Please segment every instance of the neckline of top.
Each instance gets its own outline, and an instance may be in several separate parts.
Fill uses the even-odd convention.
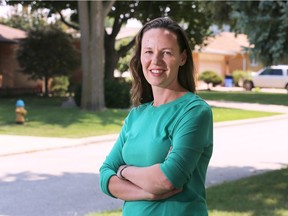
[[[159,106],[153,106],[153,102],[155,101],[150,102],[149,106],[153,109],[157,110],[168,107],[173,106],[173,105],[178,103],[185,99],[193,94],[192,92],[188,92],[186,93],[180,97],[174,100],[167,103],[163,104]]]

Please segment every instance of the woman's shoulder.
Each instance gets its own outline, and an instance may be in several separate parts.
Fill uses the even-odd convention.
[[[129,112],[128,116],[132,116],[139,115],[145,110],[148,108],[151,103],[150,101],[149,103],[145,103],[131,108]]]
[[[209,109],[211,109],[210,105],[203,99],[198,95],[194,93],[190,92],[185,95],[186,96],[185,99],[185,103],[187,108],[195,107],[198,106],[196,107],[201,107]]]
[[[148,103],[141,104],[137,106],[133,107],[132,107],[130,112],[140,112],[146,109],[150,106],[152,102],[146,102]]]

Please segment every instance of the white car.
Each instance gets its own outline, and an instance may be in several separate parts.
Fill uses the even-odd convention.
[[[251,74],[251,79],[247,80],[244,81],[243,86],[246,90],[251,90],[256,87],[263,88],[283,88],[287,90],[288,92],[288,65],[279,65],[275,66],[272,66],[264,68],[255,73],[255,72]]]

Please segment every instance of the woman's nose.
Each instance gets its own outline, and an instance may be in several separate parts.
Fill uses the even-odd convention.
[[[152,63],[156,65],[160,63],[162,60],[161,55],[157,53],[155,53],[152,58]]]

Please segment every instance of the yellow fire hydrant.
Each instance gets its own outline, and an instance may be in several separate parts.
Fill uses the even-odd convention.
[[[16,123],[19,124],[24,124],[25,120],[25,115],[27,114],[27,110],[23,107],[25,107],[24,101],[22,100],[17,100],[16,105],[16,111],[15,109],[16,117]]]

